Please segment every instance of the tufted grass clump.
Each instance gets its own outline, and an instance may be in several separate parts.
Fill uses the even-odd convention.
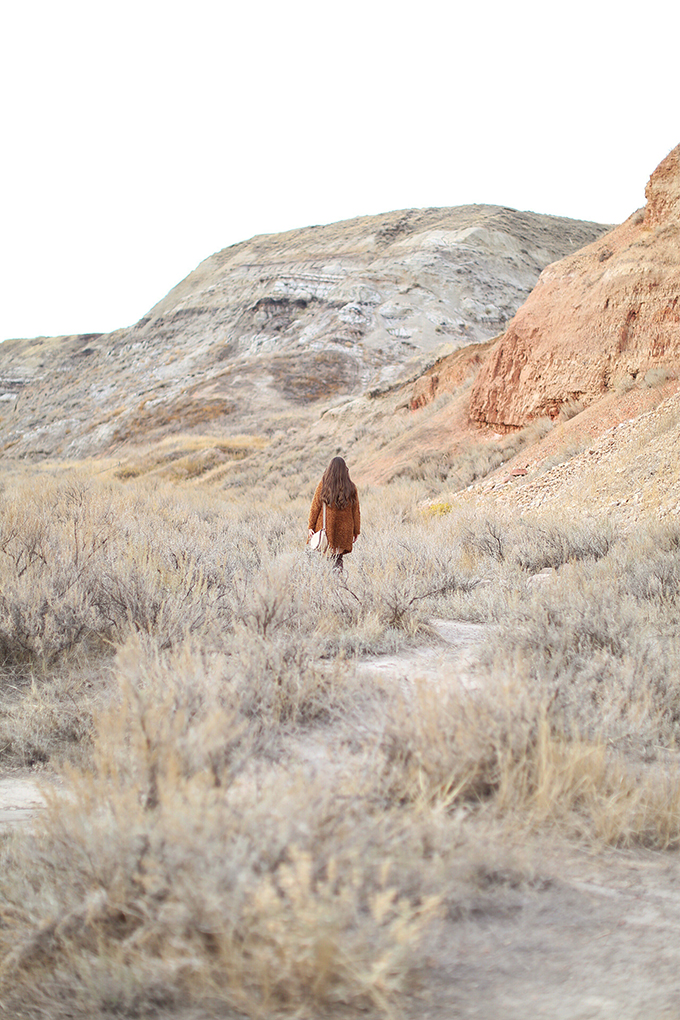
[[[675,761],[660,778],[657,768],[639,768],[613,749],[603,728],[583,734],[554,712],[550,700],[520,680],[497,671],[495,689],[472,694],[457,686],[417,684],[412,694],[398,697],[391,703],[383,738],[385,751],[383,780],[388,801],[489,813],[513,828],[519,824],[527,830],[551,829],[573,838],[622,846],[642,845],[658,849],[680,846],[680,766]]]

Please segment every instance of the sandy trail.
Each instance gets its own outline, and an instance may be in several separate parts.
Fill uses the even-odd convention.
[[[446,676],[454,677],[466,687],[472,688],[476,685],[473,673],[476,660],[476,648],[490,625],[448,620],[431,620],[430,625],[440,639],[440,644],[414,647],[394,655],[381,655],[362,660],[358,665],[360,674],[379,677],[401,683],[408,683],[415,679],[438,680]]]
[[[44,800],[39,788],[38,780],[25,773],[17,773],[0,778],[0,834],[31,818],[38,810],[44,806]]]
[[[636,850],[589,853],[561,847],[545,853],[534,884],[496,890],[500,895],[481,898],[464,920],[445,924],[431,948],[429,979],[419,997],[423,1008],[411,1012],[422,1020],[469,1018],[515,1020],[678,1020],[680,1016],[680,872],[677,855]]]

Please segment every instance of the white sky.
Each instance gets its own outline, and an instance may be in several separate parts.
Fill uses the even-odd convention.
[[[529,0],[410,0],[345,0],[331,4],[318,0],[6,0],[0,33],[1,147],[0,153],[1,251],[0,338],[109,330],[133,323],[211,252],[254,235],[402,208],[487,203],[605,222],[620,222],[644,202],[644,185],[655,166],[680,139],[679,5],[670,1],[631,5],[605,0],[559,4]]]

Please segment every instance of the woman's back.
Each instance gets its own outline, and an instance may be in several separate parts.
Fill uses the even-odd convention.
[[[360,533],[360,508],[357,490],[349,475],[345,462],[342,458],[336,457],[331,462],[315,491],[310,510],[308,525],[309,536],[323,528],[323,508],[326,507],[326,531],[330,548],[335,555],[339,557],[352,551],[353,546]]]

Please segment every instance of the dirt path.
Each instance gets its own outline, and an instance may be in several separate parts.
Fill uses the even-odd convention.
[[[38,781],[27,772],[18,772],[0,777],[0,835],[33,816],[43,805],[44,801],[39,789]]]
[[[466,1018],[517,1020],[674,1020],[680,1019],[680,870],[677,854],[654,854],[641,851],[582,854],[562,849],[544,859],[532,887],[500,889],[473,907],[467,919],[446,924],[429,949],[430,968],[426,986],[419,997],[423,1009],[412,1008],[409,1016],[423,1020]]]
[[[401,683],[412,681],[416,678],[434,680],[446,675],[455,676],[458,681],[468,687],[476,686],[473,674],[476,646],[488,631],[489,625],[449,620],[431,620],[430,625],[439,637],[439,644],[418,646],[393,655],[381,655],[362,660],[358,667],[361,674],[375,676]]]

